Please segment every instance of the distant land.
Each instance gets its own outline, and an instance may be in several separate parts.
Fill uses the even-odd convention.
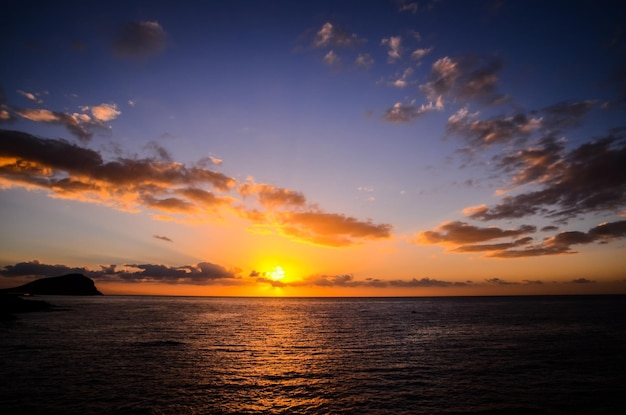
[[[79,296],[98,295],[103,295],[96,287],[93,280],[82,274],[68,274],[61,276],[37,279],[26,284],[12,288],[1,289],[0,293],[5,293],[19,295],[75,295]]]

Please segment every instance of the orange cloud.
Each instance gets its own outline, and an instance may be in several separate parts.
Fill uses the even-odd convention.
[[[154,219],[184,222],[221,219],[221,213],[232,213],[253,222],[252,231],[274,232],[304,242],[335,247],[352,245],[361,240],[385,239],[391,237],[391,225],[363,221],[341,214],[324,212],[314,205],[308,204],[305,196],[300,192],[266,184],[257,184],[251,179],[237,187],[235,180],[221,173],[199,167],[189,167],[180,163],[147,158],[141,159],[118,158],[106,162],[99,153],[61,140],[43,139],[22,132],[0,130],[0,186],[5,188],[16,186],[47,191],[50,197],[96,203],[131,212],[149,209]],[[218,195],[214,192],[229,192],[235,190],[244,200],[228,195]]]

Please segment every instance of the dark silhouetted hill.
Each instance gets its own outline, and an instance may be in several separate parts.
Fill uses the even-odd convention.
[[[29,294],[30,295],[75,295],[79,296],[96,295],[103,295],[96,287],[93,280],[81,274],[69,274],[61,276],[39,279],[17,287],[2,290],[2,292],[21,295]]]

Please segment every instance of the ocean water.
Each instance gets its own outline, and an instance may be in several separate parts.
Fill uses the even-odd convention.
[[[103,297],[43,297],[59,307],[54,311],[20,314],[17,320],[0,323],[0,413],[5,414],[514,414],[626,414],[626,296],[552,297],[407,298],[296,299],[284,298],[197,298],[109,296]]]

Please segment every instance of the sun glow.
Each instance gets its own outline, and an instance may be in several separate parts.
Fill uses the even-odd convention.
[[[268,272],[268,275],[272,280],[277,281],[281,280],[285,277],[285,273],[282,267],[281,266],[277,266],[272,269],[272,270]]]

